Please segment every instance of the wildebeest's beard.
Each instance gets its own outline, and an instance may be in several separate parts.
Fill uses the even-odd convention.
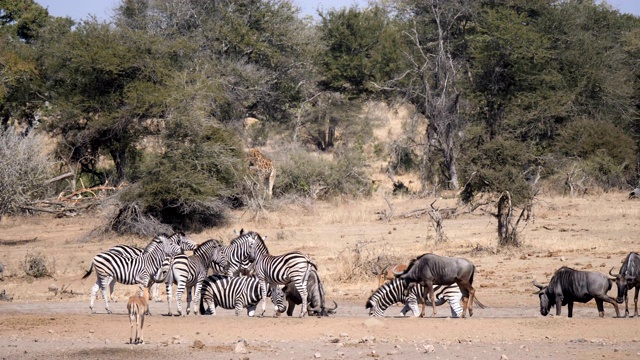
[[[547,316],[552,305],[552,295],[548,293],[547,289],[546,288],[539,292],[540,302],[540,309],[541,315],[546,316]]]

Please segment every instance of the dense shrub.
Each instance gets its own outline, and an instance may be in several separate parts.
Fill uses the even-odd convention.
[[[319,155],[301,150],[290,151],[288,160],[279,165],[275,188],[279,194],[288,194],[314,198],[328,198],[339,195],[362,196],[371,195],[371,182],[365,171],[366,164],[363,154],[354,149],[343,149],[336,152],[333,157]]]
[[[53,162],[43,152],[44,139],[40,136],[31,134],[24,137],[11,127],[5,130],[0,129],[0,217],[4,214],[14,214],[20,212],[20,207],[29,201],[43,196],[45,190],[44,181],[49,178]]]
[[[606,191],[613,189],[625,189],[627,185],[634,184],[636,173],[637,151],[634,139],[618,127],[610,123],[585,119],[581,119],[570,123],[561,131],[556,142],[556,151],[563,157],[581,160],[580,168],[589,180]]]
[[[26,275],[36,278],[50,276],[54,273],[55,263],[48,263],[46,256],[39,253],[34,254],[27,254],[24,260],[21,265],[23,270]]]

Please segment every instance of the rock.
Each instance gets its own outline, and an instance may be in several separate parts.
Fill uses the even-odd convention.
[[[202,341],[198,340],[195,340],[192,346],[194,348],[198,349],[202,349],[206,346],[205,345]]]
[[[314,355],[314,358],[321,358],[321,354],[318,352],[317,351]]]
[[[507,360],[509,359],[506,355],[502,354],[504,355],[501,355],[500,360]]]
[[[379,354],[374,350],[373,349],[369,355],[370,357],[374,357],[375,358],[379,357]]]
[[[59,292],[59,287],[54,283],[49,285],[48,290],[57,294],[58,290]]]
[[[248,353],[248,351],[246,345],[246,341],[242,340],[235,344],[234,353],[240,354],[244,354]]]
[[[172,344],[181,344],[181,339],[180,335],[175,335],[172,340]]]
[[[427,345],[423,345],[424,349],[426,353],[431,353],[435,352],[435,349],[433,345],[429,344]]]

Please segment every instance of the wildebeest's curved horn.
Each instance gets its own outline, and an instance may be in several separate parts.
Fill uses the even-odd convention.
[[[405,271],[397,272],[396,271],[396,267],[398,266],[394,266],[394,268],[392,270],[393,273],[396,277],[403,274],[406,270]]]
[[[328,313],[333,314],[335,314],[337,307],[338,309],[338,304],[334,301],[333,301],[335,306],[333,307],[335,308],[330,308],[326,309]]]
[[[534,279],[532,283],[535,286],[541,290],[545,287],[544,286],[539,284],[537,281],[537,280]]]
[[[613,274],[612,271],[614,267],[612,267],[609,272],[609,276],[610,275],[617,278],[618,276],[619,278],[619,274]]]

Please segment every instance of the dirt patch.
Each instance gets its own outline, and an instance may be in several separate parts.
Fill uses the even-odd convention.
[[[125,358],[156,359],[160,357],[256,359],[287,358],[376,358],[403,359],[421,356],[444,359],[500,359],[503,354],[509,359],[559,358],[564,359],[619,359],[640,358],[640,327],[637,318],[615,319],[612,305],[605,304],[605,319],[598,318],[595,303],[575,306],[573,319],[566,318],[566,307],[560,317],[541,317],[531,281],[547,282],[555,270],[563,265],[605,273],[612,267],[618,269],[625,255],[638,247],[636,234],[640,231],[640,202],[626,200],[626,194],[608,194],[598,198],[576,199],[544,199],[525,235],[525,246],[518,249],[501,249],[496,247],[494,220],[490,216],[466,214],[445,221],[443,226],[449,242],[436,245],[430,221],[424,218],[395,218],[388,222],[378,220],[376,212],[388,206],[381,196],[362,202],[317,203],[303,208],[286,207],[255,217],[249,214],[236,213],[237,222],[228,227],[190,236],[199,243],[211,238],[229,241],[233,235],[232,229],[246,228],[268,236],[267,244],[273,254],[300,249],[311,254],[324,281],[328,299],[338,301],[338,314],[329,318],[249,318],[244,313],[236,318],[233,311],[219,310],[216,316],[167,317],[167,303],[151,303],[152,316],[145,323],[145,345],[127,345],[130,328],[125,306],[126,298],[136,291],[136,287],[117,284],[112,316],[105,314],[102,298],[95,302],[98,314],[89,314],[89,292],[96,278],[81,279],[95,254],[117,244],[143,244],[145,239],[114,237],[87,240],[86,235],[105,221],[99,215],[64,220],[51,217],[13,218],[0,220],[0,260],[5,266],[5,281],[0,281],[0,290],[13,297],[13,301],[0,301],[0,358],[15,359],[63,358],[71,359]],[[451,319],[446,305],[439,308],[436,318],[399,318],[400,306],[388,309],[386,318],[371,321],[363,305],[378,281],[372,274],[341,282],[344,254],[364,242],[367,249],[383,249],[404,260],[426,252],[467,257],[477,265],[476,294],[488,308],[476,310],[472,319]],[[26,277],[19,266],[27,253],[42,253],[55,268],[52,278],[36,279]],[[427,207],[434,199],[400,198],[393,199],[397,214]],[[273,311],[269,302],[267,316]],[[50,289],[66,289],[64,293]]]

